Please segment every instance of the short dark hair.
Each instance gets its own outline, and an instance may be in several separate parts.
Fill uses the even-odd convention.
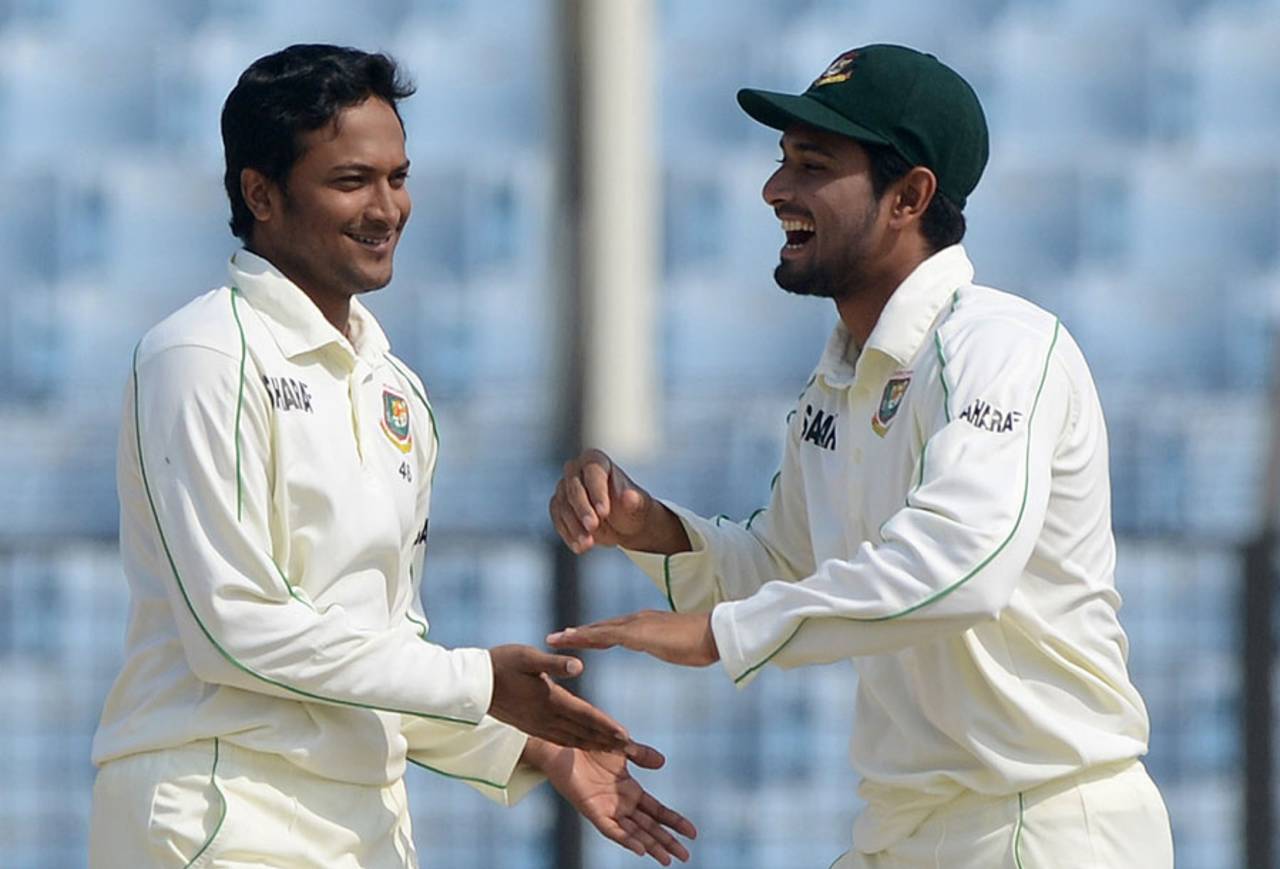
[[[962,209],[938,189],[921,219],[921,231],[933,253],[963,240],[966,229],[966,222]],[[879,199],[891,184],[904,176],[914,166],[891,147],[863,144],[869,158],[872,188],[874,196]]]
[[[291,169],[300,156],[299,135],[326,126],[342,111],[372,96],[385,100],[400,118],[396,102],[414,94],[415,88],[401,73],[395,60],[388,55],[323,44],[298,44],[255,60],[243,73],[224,103],[220,121],[226,162],[224,183],[231,207],[230,230],[243,241],[249,240],[255,220],[241,193],[241,171],[253,167],[283,187]]]

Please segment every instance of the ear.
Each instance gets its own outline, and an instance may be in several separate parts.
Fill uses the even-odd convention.
[[[890,216],[890,226],[896,229],[903,229],[911,223],[922,218],[937,192],[937,182],[936,177],[931,170],[923,166],[914,166],[898,181],[893,196],[893,205]]]
[[[278,186],[260,171],[252,168],[246,168],[241,171],[240,179],[241,193],[247,206],[258,222],[268,222],[280,206],[280,192]]]

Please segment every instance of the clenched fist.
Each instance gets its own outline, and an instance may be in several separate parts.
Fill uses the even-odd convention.
[[[589,449],[564,465],[564,472],[549,503],[550,518],[558,534],[574,554],[581,554],[596,546],[621,546],[632,550],[672,554],[692,548],[682,524],[672,512],[637,484],[602,451]]]

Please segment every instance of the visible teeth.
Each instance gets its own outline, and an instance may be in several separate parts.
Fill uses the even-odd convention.
[[[784,232],[799,231],[816,232],[815,226],[812,222],[807,220],[785,219],[781,219],[782,228]]]
[[[362,243],[372,245],[376,245],[386,241],[386,238],[378,238],[368,237],[352,234],[348,234],[354,239]]]

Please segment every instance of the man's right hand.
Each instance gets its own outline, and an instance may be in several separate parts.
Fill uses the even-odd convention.
[[[589,750],[614,751],[623,749],[631,741],[625,728],[609,716],[556,683],[555,679],[575,677],[583,671],[583,664],[577,658],[543,652],[530,646],[511,644],[494,647],[489,651],[493,672],[493,689],[489,713],[492,717],[512,725],[527,734],[568,747]]]
[[[671,511],[638,485],[602,451],[589,449],[564,465],[564,472],[549,503],[549,514],[557,532],[571,551],[578,555],[596,546],[621,546],[628,549],[669,554],[690,550],[691,546],[683,525]]]

